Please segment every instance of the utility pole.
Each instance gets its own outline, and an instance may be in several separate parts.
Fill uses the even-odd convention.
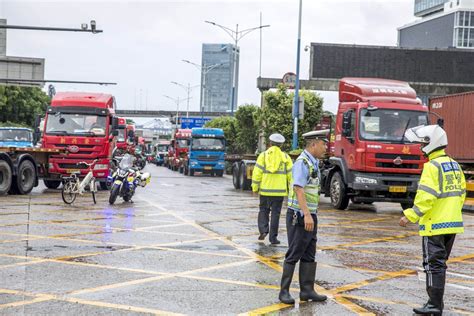
[[[180,87],[184,89],[187,93],[187,112],[186,117],[189,118],[189,100],[191,99],[190,94],[192,90],[193,89],[199,86],[200,85],[197,85],[191,86],[189,82],[187,85],[187,86],[177,82],[173,81],[171,81],[171,83]]]
[[[176,124],[175,122],[176,129],[178,129],[179,113],[179,104],[180,102],[188,100],[189,98],[184,99],[176,98],[171,97],[167,95],[162,95],[165,97],[175,102],[176,104],[177,109],[176,120]]]
[[[16,29],[23,30],[46,31],[52,31],[75,32],[87,32],[95,34],[104,32],[103,31],[96,28],[96,21],[91,19],[90,24],[90,29],[87,23],[83,23],[81,24],[81,28],[73,28],[51,27],[45,27],[31,26],[9,25],[0,25],[0,29]]]
[[[204,22],[218,27],[225,31],[234,41],[235,45],[234,47],[233,62],[232,90],[231,111],[232,116],[236,107],[237,99],[236,90],[236,86],[238,82],[237,71],[237,54],[239,53],[238,46],[238,42],[246,35],[255,30],[260,30],[267,27],[270,27],[270,25],[261,25],[257,27],[246,29],[239,31],[239,26],[237,23],[235,31],[229,28],[211,21],[206,21]]]

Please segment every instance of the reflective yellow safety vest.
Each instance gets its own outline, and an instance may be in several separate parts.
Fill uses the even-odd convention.
[[[321,175],[319,169],[314,172],[315,168],[309,157],[307,155],[305,151],[296,160],[301,160],[305,163],[309,170],[309,178],[307,179],[307,183],[304,188],[305,197],[308,209],[311,214],[315,214],[317,213],[320,197],[320,181]],[[302,211],[298,201],[294,187],[292,182],[288,198],[288,207],[296,211],[300,212],[301,215],[303,215],[303,211]]]
[[[455,161],[446,155],[445,150],[438,150],[429,155],[429,162],[425,163],[419,184],[413,207],[405,210],[404,215],[413,223],[419,222],[419,234],[423,236],[464,233],[462,214],[462,209],[466,194],[466,183],[464,175],[459,164]]]
[[[252,188],[253,192],[257,192],[261,195],[268,196],[286,196],[288,193],[288,187],[292,180],[292,168],[293,164],[291,159],[288,154],[284,153],[278,146],[273,146],[259,155],[252,175]]]

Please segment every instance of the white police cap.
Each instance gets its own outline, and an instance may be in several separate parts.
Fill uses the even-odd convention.
[[[284,136],[278,133],[274,133],[269,136],[269,140],[274,143],[282,144],[286,141],[285,140]]]
[[[329,129],[324,129],[326,130],[312,131],[308,132],[302,135],[305,140],[314,139],[320,139],[326,142],[328,142],[327,136],[329,132]]]

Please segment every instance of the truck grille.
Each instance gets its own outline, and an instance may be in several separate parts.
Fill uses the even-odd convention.
[[[59,163],[58,166],[63,169],[85,169],[89,167],[83,164],[78,164],[80,165],[73,163]]]
[[[376,153],[375,156],[375,158],[382,159],[395,159],[398,157],[399,157],[403,160],[421,160],[421,157],[417,155],[406,155],[392,154],[380,153]]]
[[[94,149],[95,146],[93,145],[89,145],[79,144],[81,145],[76,145],[79,149],[80,150],[76,153],[72,153],[70,154],[83,155],[89,155],[94,153],[93,149]],[[62,149],[67,149],[68,146],[72,146],[69,144],[54,144],[55,148]]]
[[[418,164],[408,164],[402,163],[404,164],[397,165],[393,163],[387,162],[377,162],[376,165],[376,167],[384,168],[388,168],[405,169],[416,169],[418,168]]]
[[[201,161],[215,161],[219,159],[219,156],[215,155],[206,156],[202,155],[201,156],[197,156],[197,159]]]

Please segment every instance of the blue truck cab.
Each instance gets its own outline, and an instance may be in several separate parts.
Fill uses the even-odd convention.
[[[14,147],[23,148],[34,147],[33,142],[33,132],[30,128],[12,127],[0,127],[0,147]]]
[[[225,154],[226,142],[223,130],[216,128],[192,128],[191,141],[188,154],[188,161],[185,165],[184,173],[194,177],[194,172],[201,172],[204,174],[209,174],[223,177],[225,166]]]

